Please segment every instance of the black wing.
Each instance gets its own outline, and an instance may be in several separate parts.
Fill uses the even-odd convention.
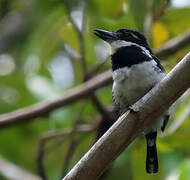
[[[165,70],[163,66],[161,64],[159,59],[153,54],[151,54],[152,58],[154,59],[157,64],[157,65],[159,68],[159,70],[160,68],[162,72],[165,72]]]

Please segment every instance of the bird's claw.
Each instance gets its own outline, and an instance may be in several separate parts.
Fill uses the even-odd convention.
[[[131,110],[134,112],[139,112],[140,110],[139,111],[139,106],[136,104],[132,104],[134,105],[130,105],[129,108]]]

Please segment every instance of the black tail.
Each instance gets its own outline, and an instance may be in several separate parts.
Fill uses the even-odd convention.
[[[157,132],[152,132],[148,134],[144,137],[146,137],[147,149],[146,164],[146,169],[147,173],[157,173],[158,171],[158,165],[157,150],[156,144]]]

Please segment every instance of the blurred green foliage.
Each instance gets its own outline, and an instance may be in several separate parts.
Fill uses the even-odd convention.
[[[83,82],[83,72],[81,66],[81,58],[80,40],[75,29],[69,19],[67,8],[62,0],[21,0],[7,1],[1,0],[0,5],[0,111],[1,114],[15,110],[45,100],[50,99],[69,90],[71,88]],[[144,22],[148,11],[154,15],[166,0],[154,0],[151,9],[148,0],[90,0],[82,1],[70,0],[69,4],[71,8],[71,16],[77,24],[83,24],[83,32],[85,47],[85,57],[87,61],[87,66],[89,70],[106,59],[108,55],[101,52],[108,52],[107,46],[93,35],[93,28],[100,28],[114,31],[120,28],[126,27],[136,29],[143,31]],[[186,180],[190,179],[190,143],[187,141],[190,136],[190,117],[188,116],[180,127],[174,133],[159,138],[158,143],[159,165],[160,169],[158,174],[154,175],[148,175],[145,171],[145,143],[143,138],[137,139],[115,162],[111,171],[106,179],[111,180],[118,179],[131,179],[135,180],[148,179],[165,179],[169,180],[173,179]],[[92,104],[90,100],[83,100],[84,107],[81,111],[81,102],[69,105],[52,112],[49,117],[38,118],[32,122],[0,130],[0,155],[33,173],[37,173],[36,158],[37,147],[40,137],[49,130],[65,129],[72,128],[80,110],[83,123],[94,124],[95,117],[99,114]],[[186,31],[190,26],[190,6],[186,6],[178,8],[170,1],[165,7],[159,18],[152,22],[152,47],[158,47],[168,40]],[[50,179],[59,179],[63,163],[68,147],[70,139],[66,138],[62,144],[54,146],[51,151],[46,154],[44,163]],[[94,133],[76,134],[75,139],[79,144],[71,160],[70,169],[79,159],[90,147],[94,140]],[[190,102],[188,93],[185,100],[178,102],[174,108],[172,118],[169,125],[178,120]],[[178,60],[188,52],[190,46],[180,50],[166,59],[165,66],[167,72],[176,64]],[[97,94],[103,104],[107,105],[111,103],[111,86],[98,90]],[[101,68],[100,73],[112,67],[108,60]],[[82,15],[84,18],[82,23]]]

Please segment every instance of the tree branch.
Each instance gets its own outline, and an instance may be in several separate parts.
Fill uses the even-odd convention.
[[[153,9],[153,3],[154,1],[152,0],[150,0],[146,2],[147,9],[145,18],[143,28],[143,32],[148,39],[150,43],[151,41],[152,43],[152,33],[151,29],[153,21],[153,11],[152,13]]]
[[[172,39],[167,42],[161,47],[157,49],[154,51],[157,57],[158,55],[161,58],[165,57],[169,55],[171,55],[176,52],[180,49],[184,47],[189,44],[190,44],[190,30],[189,30],[183,34]]]
[[[41,180],[41,178],[37,176],[32,174],[10,162],[6,160],[2,157],[0,157],[0,174],[8,179],[21,180]]]
[[[128,111],[119,118],[114,124],[94,145],[81,159],[62,180],[82,180],[84,179],[93,180],[97,179],[110,163],[119,156],[119,155],[137,136],[144,128],[148,126],[171,106],[190,86],[190,53],[185,56],[181,62],[176,65],[174,69],[160,82],[148,93],[142,98]]]
[[[46,116],[52,111],[58,108],[63,106],[74,102],[83,98],[85,98],[89,95],[94,91],[100,88],[109,84],[112,80],[111,75],[111,71],[109,70],[86,82],[73,89],[72,89],[67,93],[63,94],[63,95],[58,97],[53,100],[51,100],[37,104],[33,105],[29,107],[17,110],[10,113],[7,113],[0,116],[0,128],[4,128],[8,126],[13,125],[20,123],[25,122],[37,117]]]
[[[38,147],[37,156],[37,162],[39,174],[40,176],[43,180],[47,180],[47,178],[43,164],[44,157],[45,153],[45,146],[48,141],[58,137],[62,137],[69,136],[73,133],[87,133],[93,131],[93,127],[92,127],[88,125],[80,125],[75,128],[73,132],[73,129],[69,129],[56,131],[51,131],[48,133],[47,133],[40,139]]]
[[[111,71],[107,71],[90,80],[79,86],[60,96],[53,100],[48,101],[39,103],[28,107],[11,112],[0,115],[0,128],[4,128],[13,125],[25,122],[27,122],[35,118],[43,116],[47,116],[50,112],[65,105],[72,103],[80,99],[85,98],[91,93],[102,87],[107,85],[112,82],[111,73]],[[155,54],[160,57],[164,57],[172,54],[185,46],[190,43],[190,30],[186,32],[186,33],[171,40],[160,48],[155,50]]]
[[[156,21],[160,19],[164,13],[164,12],[166,9],[166,8],[170,2],[170,0],[163,0],[161,1],[160,2],[160,3],[158,7],[154,13],[153,16],[153,20]]]
[[[83,73],[85,76],[87,73],[87,65],[85,55],[85,49],[84,38],[83,34],[84,28],[84,24],[85,4],[83,1],[82,5],[83,7],[82,24],[81,30],[74,21],[74,20],[71,16],[71,11],[72,13],[71,7],[69,1],[70,0],[64,0],[64,3],[66,7],[68,14],[69,19],[75,30],[78,36],[79,41],[80,45],[79,47],[80,47],[81,58],[81,62]]]

